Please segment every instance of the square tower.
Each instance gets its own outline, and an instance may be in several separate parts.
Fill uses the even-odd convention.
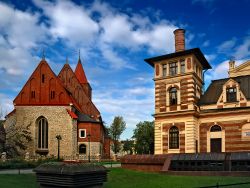
[[[173,53],[146,59],[144,60],[154,68],[155,96],[155,154],[176,153],[192,153],[197,151],[198,147],[198,112],[199,114],[198,102],[202,94],[204,79],[204,71],[211,68],[208,62],[199,48],[196,48],[185,50],[185,29],[178,29],[174,31],[175,39],[175,52]]]

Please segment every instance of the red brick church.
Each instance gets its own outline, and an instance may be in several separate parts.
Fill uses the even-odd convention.
[[[60,135],[62,139],[60,142],[61,148],[60,150],[61,156],[73,158],[79,155],[87,158],[89,154],[96,157],[110,156],[110,141],[106,134],[101,115],[99,111],[92,100],[92,89],[85,74],[80,58],[79,59],[75,71],[73,71],[67,61],[58,75],[53,72],[46,60],[43,58],[38,65],[19,93],[13,101],[14,109],[6,118],[5,126],[13,124],[16,126],[25,126],[30,124],[30,130],[32,134],[32,140],[29,144],[27,150],[31,156],[36,155],[57,156],[57,141],[56,136]]]

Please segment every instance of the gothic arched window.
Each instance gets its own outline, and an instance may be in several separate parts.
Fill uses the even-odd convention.
[[[38,120],[38,141],[37,139],[38,143],[38,149],[48,149],[48,122],[46,118],[42,117]]]
[[[178,149],[179,147],[179,129],[175,126],[174,126],[170,128],[169,131],[169,149]]]

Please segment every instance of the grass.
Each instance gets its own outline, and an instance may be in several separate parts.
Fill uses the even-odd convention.
[[[36,178],[35,174],[23,174],[19,175],[13,174],[14,175],[10,174],[2,175],[1,173],[0,178],[0,183],[1,181],[0,187],[11,188],[38,188],[38,184],[36,182]]]
[[[139,188],[167,188],[165,187],[174,188],[185,188],[194,187],[207,186],[216,185],[216,183],[223,184],[239,183],[246,182],[250,182],[250,177],[207,177],[199,176],[201,177],[187,176],[170,176],[162,174],[156,173],[147,173],[118,168],[113,168],[109,173],[109,180],[105,184],[104,188],[130,188],[134,187]],[[231,187],[232,188],[249,188],[250,184],[246,185],[242,185]]]
[[[170,176],[162,174],[154,173],[147,173],[118,168],[113,168],[109,173],[108,178],[108,182],[104,183],[104,188],[134,188],[132,187],[141,188],[164,188],[168,187],[173,188],[184,188],[204,186],[216,185],[216,183],[222,184],[226,184],[246,182],[250,182],[250,177],[202,177],[180,176]],[[15,187],[22,188],[33,188],[38,187],[36,182],[36,178],[34,174],[22,174],[20,175],[0,175],[0,183],[1,181],[0,187],[17,188]],[[227,188],[245,188],[250,187],[249,183],[248,185],[233,186]]]

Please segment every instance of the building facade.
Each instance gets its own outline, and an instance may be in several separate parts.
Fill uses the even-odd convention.
[[[79,155],[88,158],[88,155],[99,157],[103,157],[109,155],[110,146],[109,145],[109,139],[106,135],[101,115],[92,101],[92,90],[84,71],[80,58],[74,72],[67,62],[58,75],[54,73],[45,59],[42,59],[13,102],[14,106],[14,110],[6,116],[5,127],[12,126],[21,126],[25,127],[28,125],[31,132],[32,140],[28,145],[27,152],[32,156],[41,155],[52,156],[56,156],[58,151],[58,142],[56,137],[60,135],[60,155],[66,158],[74,158]]]
[[[205,92],[203,92],[204,81],[204,75],[207,70],[212,68],[199,48],[185,50],[185,30],[181,29],[174,30],[175,40],[175,53],[146,59],[144,60],[154,68],[155,96],[155,154],[178,153],[213,152],[229,152],[250,151],[250,60],[236,67],[234,61],[229,61],[229,77],[224,79],[217,80],[213,80]]]

